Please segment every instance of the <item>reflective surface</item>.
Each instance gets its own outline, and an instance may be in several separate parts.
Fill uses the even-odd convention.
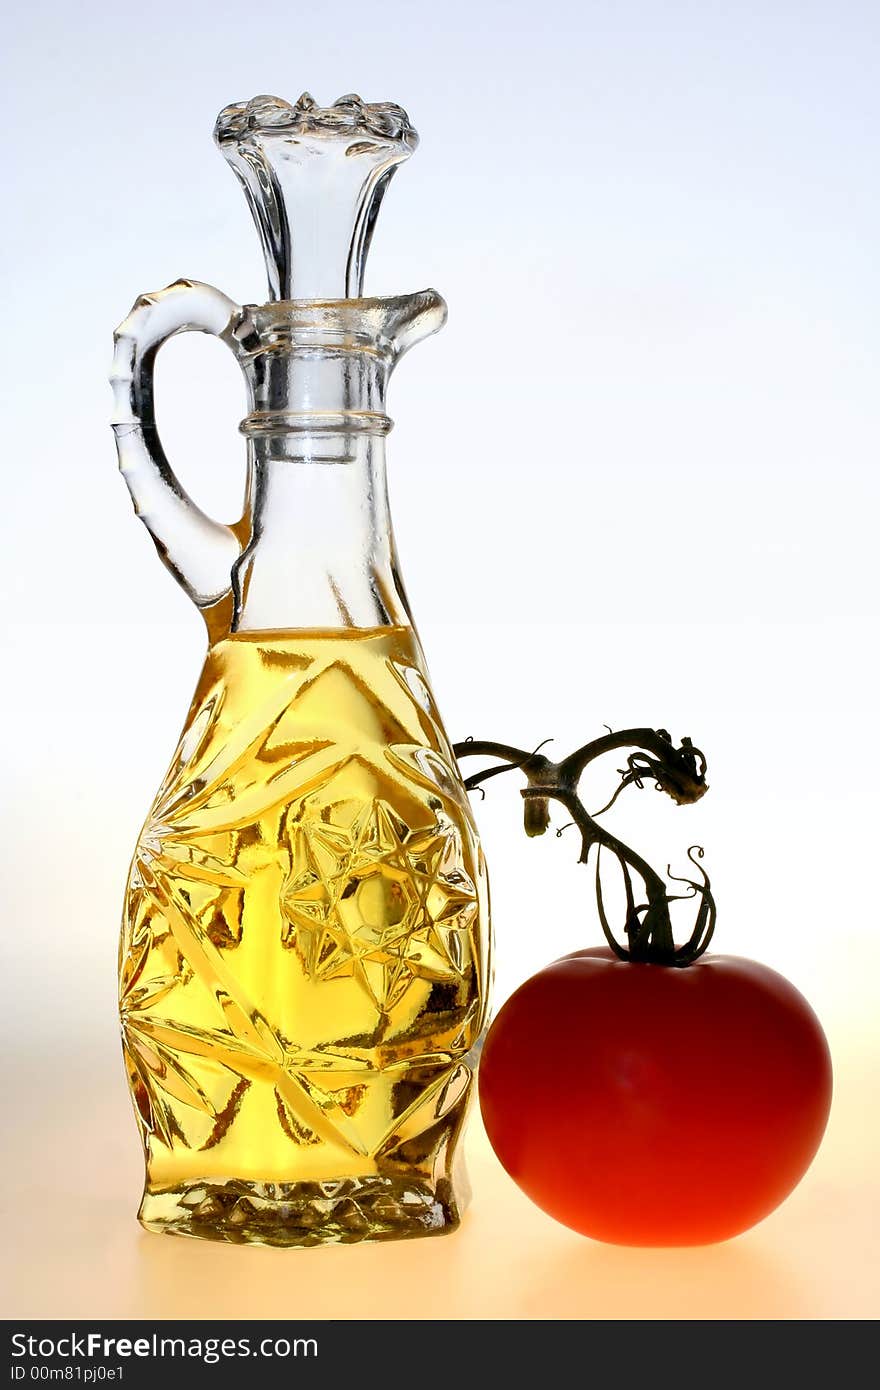
[[[498,1166],[477,1123],[468,1131],[468,1160],[477,1197],[453,1240],[397,1242],[295,1252],[155,1239],[131,1221],[131,1187],[137,1182],[138,1156],[125,1121],[126,1100],[111,1039],[103,1054],[69,1058],[70,1092],[52,1114],[40,1102],[53,1071],[47,1060],[19,1073],[9,1101],[21,1119],[3,1152],[6,1256],[10,1275],[3,1305],[7,1318],[292,1318],[759,1319],[874,1318],[879,1312],[875,1175],[880,1158],[880,1127],[866,1123],[864,1094],[871,1075],[838,1049],[840,1084],[827,1140],[805,1182],[774,1215],[751,1233],[723,1245],[699,1249],[639,1251],[596,1244],[553,1223],[523,1197]]]

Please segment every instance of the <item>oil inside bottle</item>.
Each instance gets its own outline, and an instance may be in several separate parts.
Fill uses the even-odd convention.
[[[211,648],[174,758],[142,831],[131,868],[120,956],[120,993],[124,1052],[146,1157],[147,1180],[140,1216],[148,1228],[229,1240],[295,1245],[421,1234],[456,1226],[464,1195],[454,1160],[471,1086],[472,1051],[483,1023],[488,966],[480,927],[485,908],[485,875],[464,791],[435,711],[417,641],[408,627],[265,633],[231,635]]]

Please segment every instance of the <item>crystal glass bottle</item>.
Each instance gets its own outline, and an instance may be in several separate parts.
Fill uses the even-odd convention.
[[[438,1233],[456,1226],[466,1191],[459,1159],[475,1049],[484,1021],[489,963],[485,872],[466,796],[437,711],[404,591],[389,518],[385,481],[386,389],[391,371],[406,349],[443,325],[446,305],[434,290],[391,298],[362,298],[364,264],[380,201],[397,166],[413,152],[418,138],[401,108],[345,97],[325,109],[305,95],[294,105],[266,96],[222,111],[214,137],[243,186],[260,233],[269,276],[270,302],[240,307],[212,287],[187,279],[139,299],[116,333],[114,427],[123,477],[161,558],[204,616],[210,645],[179,743],[139,838],[130,870],[120,951],[120,1002],[124,1055],[147,1167],[140,1219],[148,1229],[241,1242],[299,1245]],[[151,399],[155,352],[171,335],[188,329],[216,334],[238,358],[248,387],[246,503],[243,518],[228,526],[206,517],[178,483],[158,438]]]

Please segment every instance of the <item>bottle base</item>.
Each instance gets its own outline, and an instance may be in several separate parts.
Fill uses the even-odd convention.
[[[448,1180],[442,1180],[434,1187],[423,1179],[373,1176],[324,1182],[268,1183],[231,1180],[226,1182],[197,1182],[145,1192],[137,1219],[150,1231],[239,1244],[257,1244],[287,1248],[408,1238],[449,1233],[460,1224],[461,1207]]]

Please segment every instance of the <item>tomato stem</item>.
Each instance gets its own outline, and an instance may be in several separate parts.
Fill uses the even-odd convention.
[[[491,741],[468,739],[453,746],[457,758],[476,756],[503,760],[466,777],[464,787],[473,791],[498,774],[517,770],[525,776],[527,785],[520,790],[524,801],[524,827],[529,836],[543,835],[550,823],[549,802],[554,799],[565,808],[581,835],[580,862],[587,864],[592,848],[596,846],[596,901],[601,926],[608,944],[621,960],[684,967],[704,953],[715,929],[716,909],[709,879],[701,863],[703,849],[693,845],[687,855],[701,876],[699,880],[667,874],[673,881],[685,884],[689,892],[670,894],[665,880],[635,851],[611,833],[595,819],[609,809],[628,785],[641,788],[650,780],[678,804],[693,804],[707,792],[705,756],[686,736],[676,748],[667,730],[640,728],[608,733],[586,744],[556,763],[537,749],[530,751]],[[626,768],[619,769],[621,781],[610,800],[599,812],[589,813],[578,792],[579,782],[587,766],[603,755],[623,747],[638,750],[628,755]],[[604,850],[617,862],[622,874],[627,905],[621,941],[608,922],[602,887],[601,857]],[[675,946],[669,904],[684,898],[698,898],[699,907],[691,934],[685,945]],[[646,901],[637,901],[636,884],[640,880]]]

